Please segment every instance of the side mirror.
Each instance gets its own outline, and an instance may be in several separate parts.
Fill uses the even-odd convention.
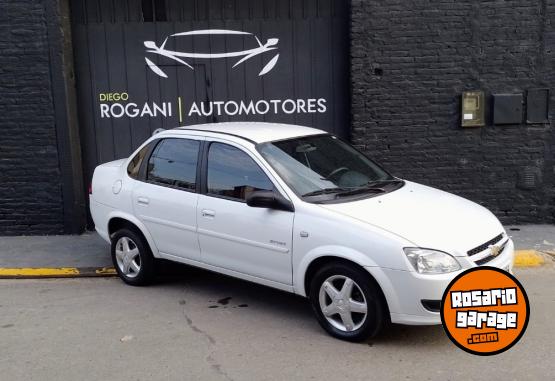
[[[266,208],[293,212],[294,210],[293,204],[288,200],[284,198],[281,194],[271,191],[262,190],[264,191],[255,191],[250,193],[247,197],[246,201],[248,206],[253,207]]]

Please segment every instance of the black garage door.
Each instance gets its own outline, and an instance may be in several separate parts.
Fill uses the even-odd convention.
[[[240,121],[247,120],[291,123],[312,126],[346,136],[349,128],[348,49],[348,2],[344,0],[153,0],[73,0],[71,4],[71,11],[85,182],[89,183],[94,167],[98,164],[127,156],[157,129],[208,122]]]

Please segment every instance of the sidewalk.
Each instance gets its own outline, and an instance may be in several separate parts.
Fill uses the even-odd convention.
[[[94,232],[89,232],[79,236],[42,236],[0,237],[0,278],[41,277],[115,276],[111,261],[109,245]],[[517,251],[515,262],[515,267],[529,267],[540,266],[549,261],[555,260],[555,225],[524,225],[520,226],[506,226],[507,233],[512,237]]]
[[[0,237],[0,278],[23,277],[92,276],[115,275],[112,266],[109,244],[102,239],[94,232],[88,232],[82,235],[44,236]]]

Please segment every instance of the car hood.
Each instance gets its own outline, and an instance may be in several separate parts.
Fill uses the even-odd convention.
[[[487,209],[475,203],[455,195],[433,188],[407,181],[403,187],[390,193],[375,197],[349,202],[333,204],[320,204],[324,208],[342,214],[383,229],[402,237],[416,246],[444,251],[456,256],[466,256],[467,251],[488,241],[505,231],[498,219]]]

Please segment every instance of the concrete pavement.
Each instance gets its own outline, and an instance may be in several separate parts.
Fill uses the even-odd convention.
[[[505,226],[508,235],[512,238],[515,243],[515,248],[518,250],[535,250],[543,252],[555,252],[555,225],[543,224],[545,225],[531,225]]]
[[[519,343],[507,352],[491,357],[474,356],[462,351],[449,341],[441,326],[419,327],[394,326],[379,338],[360,344],[347,343],[329,337],[318,325],[304,299],[261,286],[187,267],[179,267],[179,272],[162,278],[152,286],[141,288],[127,286],[116,278],[86,279],[0,280],[0,360],[1,378],[9,381],[28,380],[282,380],[542,380],[555,374],[553,358],[555,330],[552,320],[555,310],[553,291],[554,265],[550,263],[535,269],[517,269],[516,275],[525,287],[531,301],[531,317],[527,331]]]

